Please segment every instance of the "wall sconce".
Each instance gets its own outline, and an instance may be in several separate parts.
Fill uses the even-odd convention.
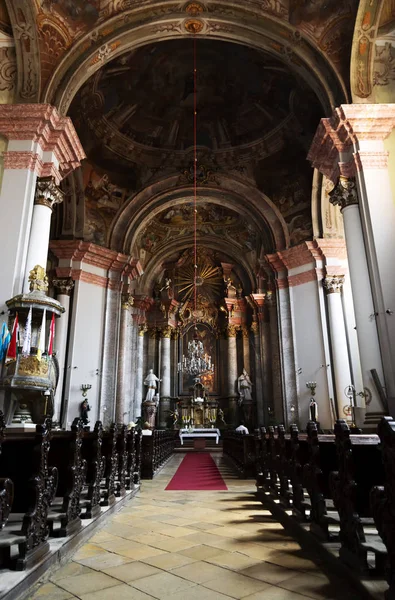
[[[315,382],[306,382],[306,386],[310,391],[311,395],[314,396],[316,391],[317,383]]]
[[[92,385],[90,384],[82,384],[81,387],[82,392],[82,396],[85,397],[87,396],[87,391],[91,389],[92,387]]]

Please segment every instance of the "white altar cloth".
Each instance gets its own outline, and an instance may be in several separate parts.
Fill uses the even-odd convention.
[[[220,435],[220,430],[215,428],[203,428],[199,429],[195,429],[191,430],[187,429],[181,429],[179,433],[180,441],[183,446],[183,440],[187,438],[205,438],[212,437],[216,439],[216,443],[218,446]]]

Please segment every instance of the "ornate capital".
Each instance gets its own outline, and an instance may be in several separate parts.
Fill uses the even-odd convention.
[[[339,205],[342,211],[347,207],[352,205],[356,205],[359,203],[356,183],[354,179],[347,178],[343,176],[340,176],[337,184],[334,188],[329,194],[330,198],[330,201],[334,206]]]
[[[243,338],[248,339],[250,334],[250,330],[246,325],[242,326],[242,334]]]
[[[337,293],[341,293],[343,287],[345,276],[343,275],[333,275],[331,276],[326,276],[323,280],[323,285],[327,293],[328,294]]]
[[[157,336],[157,329],[155,327],[151,327],[147,329],[148,333],[148,335],[151,339],[155,339]]]
[[[139,336],[143,338],[148,329],[146,324],[141,324],[139,327]]]
[[[236,337],[237,333],[237,332],[239,329],[239,327],[235,325],[231,324],[229,326],[228,324],[227,331],[228,337]]]
[[[172,329],[171,334],[171,338],[175,340],[179,339],[180,333],[179,329],[173,328]]]
[[[173,328],[170,326],[165,326],[160,329],[160,334],[162,338],[168,338],[170,339],[172,334]]]
[[[63,202],[64,196],[64,192],[57,186],[53,177],[47,177],[39,179],[37,182],[35,197],[35,204],[45,206],[52,210],[54,205]]]
[[[30,292],[38,291],[46,293],[48,290],[48,278],[45,269],[39,265],[36,265],[30,272],[29,274]]]
[[[121,301],[121,308],[124,310],[128,310],[132,307],[134,303],[134,299],[132,295],[128,293],[124,293],[126,294],[122,294]]]
[[[64,295],[70,295],[72,290],[74,287],[74,281],[70,278],[55,278],[53,279],[52,280],[52,285],[60,291],[57,293]]]

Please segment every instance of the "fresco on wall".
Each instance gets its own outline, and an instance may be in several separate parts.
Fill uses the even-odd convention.
[[[83,178],[85,202],[85,219],[84,238],[99,245],[106,245],[108,233],[111,223],[115,215],[126,199],[129,194],[129,191],[112,183],[109,175],[105,173],[100,175],[91,164],[87,162],[83,167]]]

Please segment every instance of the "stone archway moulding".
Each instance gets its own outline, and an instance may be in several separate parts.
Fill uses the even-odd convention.
[[[270,235],[273,249],[284,249],[289,246],[289,234],[287,226],[279,210],[269,198],[253,186],[220,173],[215,173],[215,185],[198,186],[198,198],[228,207],[243,215],[251,217],[255,220],[258,230]],[[180,185],[180,175],[175,175],[151,185],[129,199],[119,212],[114,221],[111,229],[109,243],[110,248],[130,252],[138,234],[156,214],[175,204],[191,200],[193,196],[193,186]]]
[[[259,10],[254,5],[254,13],[243,6],[231,5],[225,1],[213,3],[209,0],[206,4],[208,9],[195,20],[199,24],[197,37],[241,44],[267,52],[281,61],[305,81],[318,97],[327,115],[332,109],[347,100],[346,88],[332,65],[312,41],[287,23],[269,15],[263,11],[261,20],[257,18]],[[164,6],[145,6],[126,11],[108,20],[97,27],[94,32],[84,36],[72,47],[55,71],[46,88],[43,100],[58,107],[61,113],[66,114],[75,95],[82,85],[99,69],[108,62],[130,50],[152,43],[193,36],[188,32],[188,14],[183,11],[178,3],[170,2]]]

